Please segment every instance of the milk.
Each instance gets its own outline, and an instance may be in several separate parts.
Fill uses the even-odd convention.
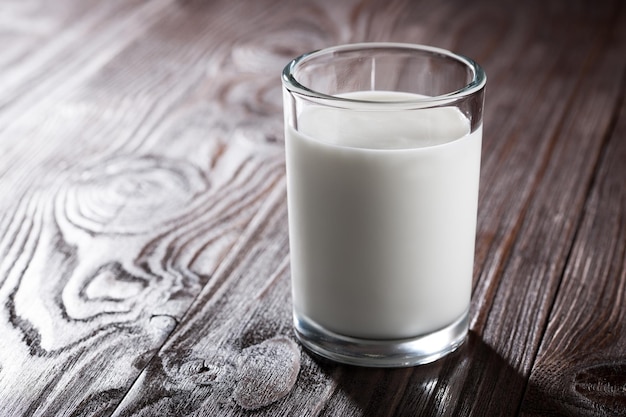
[[[470,133],[470,122],[457,108],[449,107],[432,109],[393,111],[359,111],[317,106],[304,107],[298,118],[298,132],[289,125],[286,129],[286,157],[288,177],[288,200],[293,298],[295,314],[338,334],[361,338],[392,339],[416,337],[445,327],[466,313],[469,305],[472,279],[482,127]],[[383,101],[407,98],[405,93],[379,92],[348,93],[347,98]]]

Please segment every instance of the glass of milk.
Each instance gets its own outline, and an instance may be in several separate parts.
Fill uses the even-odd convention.
[[[388,367],[409,366],[431,362],[456,349],[466,339],[472,282],[482,133],[482,114],[486,75],[473,60],[435,47],[392,43],[365,43],[334,47],[302,55],[288,64],[282,74],[284,105],[290,249],[294,322],[297,338],[312,352],[339,362],[363,366]]]

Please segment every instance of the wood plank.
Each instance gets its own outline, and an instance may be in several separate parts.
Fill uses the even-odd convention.
[[[624,300],[626,293],[626,104],[626,71],[622,80],[621,113],[614,113],[615,129],[608,132],[610,139],[603,152],[603,157],[584,211],[584,216],[575,241],[539,353],[532,372],[522,407],[522,416],[560,415],[585,416],[609,416],[626,415],[626,310]]]
[[[0,261],[0,414],[15,415],[373,415],[514,415],[519,406],[574,238],[586,236],[576,232],[597,167],[603,165],[603,140],[620,94],[614,82],[624,72],[624,35],[611,36],[611,29],[624,25],[624,8],[617,2],[480,2],[468,7],[462,2],[310,2],[305,5],[265,0],[244,5],[233,2],[162,1],[81,7],[66,1],[62,16],[78,16],[75,25],[33,57],[21,54],[35,45],[30,34],[17,49],[0,54],[0,63],[16,68],[0,114]],[[291,327],[279,71],[290,57],[321,46],[364,40],[390,40],[427,43],[450,48],[480,60],[489,74],[475,282],[470,340],[461,350],[443,361],[416,369],[376,370],[339,366],[310,356],[294,343]],[[537,412],[533,395],[544,396],[546,367],[533,374],[526,402],[528,412]],[[587,361],[577,388],[584,390],[608,372]],[[601,407],[611,403],[589,388],[586,399]],[[96,39],[85,43],[78,34],[93,34]],[[127,7],[131,12],[121,20],[114,19]],[[609,354],[621,344],[608,345]]]
[[[58,45],[69,39],[63,34],[75,30],[72,26],[90,21],[103,12],[110,11],[115,8],[114,1],[107,5],[99,5],[93,1],[86,1],[73,4],[69,2],[61,2],[53,6],[42,0],[5,0],[0,5],[0,41],[3,47],[0,53],[0,68],[3,72],[3,82],[6,82],[16,74],[6,74],[16,70],[18,66],[22,66],[22,70],[34,69],[39,65],[33,65],[32,60],[42,62],[47,60],[40,58],[35,59],[35,55],[45,55],[49,58],[54,56],[62,46],[51,47],[52,43]],[[46,53],[41,52],[46,49],[52,49]],[[30,64],[25,63],[31,60]]]
[[[54,8],[36,0],[3,3],[2,18],[6,19],[1,37],[10,47],[0,52],[1,71],[0,88],[3,92],[0,98],[0,131],[20,115],[27,113],[44,98],[68,85],[77,83],[123,47],[132,41],[170,1],[160,0],[148,3],[137,0],[127,1],[95,2],[91,1],[79,2],[66,1],[56,4]]]
[[[520,377],[511,378],[511,368],[506,368],[497,375],[479,372],[468,380],[480,381],[477,391],[479,395],[470,400],[472,415],[511,415],[515,414],[539,344],[570,248],[587,194],[603,145],[603,138],[610,126],[612,112],[619,98],[619,91],[614,81],[620,77],[625,65],[624,55],[619,53],[626,45],[624,36],[613,38],[610,31],[620,26],[620,21],[609,19],[594,35],[583,30],[578,36],[591,38],[596,45],[590,47],[585,58],[574,54],[560,62],[550,81],[553,85],[571,76],[574,65],[579,73],[561,97],[568,97],[561,115],[553,114],[552,127],[544,135],[532,132],[535,126],[520,134],[530,141],[531,135],[544,138],[548,144],[547,157],[537,172],[536,182],[530,182],[532,197],[522,210],[517,240],[510,243],[510,254],[502,265],[494,296],[480,299],[493,303],[486,312],[482,306],[472,327],[476,330],[481,329],[481,339],[497,353]],[[624,18],[623,8],[620,13],[604,16]],[[531,113],[533,118],[528,120],[529,124],[537,122],[536,113]],[[571,22],[579,22],[573,16]],[[548,101],[548,109],[554,102]],[[534,143],[537,149],[542,145]],[[559,22],[553,21],[556,28]]]
[[[290,361],[283,357],[273,358],[269,355],[258,358],[264,372],[269,375],[264,383],[289,396],[277,398],[277,402],[270,401],[258,394],[258,407],[270,415],[282,416],[295,415],[313,415],[319,396],[326,397],[333,387],[328,385],[323,369],[306,355],[301,356],[300,349],[292,340],[290,294],[287,257],[288,251],[287,228],[284,184],[280,185],[266,203],[232,252],[200,295],[172,338],[148,365],[137,382],[113,415],[236,415],[242,412],[242,405],[236,394],[237,390],[245,390],[251,380],[241,377],[242,355],[246,349],[279,339],[288,339],[298,354]],[[299,366],[298,380],[294,388],[285,381],[271,376]]]
[[[2,193],[0,227],[0,296],[2,300],[0,354],[0,415],[75,415],[111,412],[149,359],[160,346],[252,218],[260,205],[283,175],[282,152],[271,123],[245,125],[259,118],[238,97],[249,85],[233,82],[234,76],[218,81],[216,75],[228,67],[232,43],[216,42],[244,7],[222,2],[191,11],[184,6],[161,10],[158,25],[145,32],[143,14],[125,20],[120,33],[138,33],[93,59],[80,82],[68,79],[56,93],[41,98],[30,112],[15,119],[2,134]],[[119,22],[111,22],[111,30],[120,30]],[[252,98],[263,102],[263,90]],[[218,97],[211,106],[206,97]]]
[[[369,370],[333,365],[323,361],[308,362],[308,353],[301,356],[301,370],[307,383],[298,380],[290,394],[282,400],[258,410],[257,415],[287,415],[295,409],[304,415],[515,415],[541,335],[536,330],[544,325],[575,230],[574,225],[581,212],[585,194],[579,183],[589,182],[600,153],[601,141],[584,141],[583,134],[571,135],[593,118],[591,127],[599,132],[605,131],[610,121],[601,112],[615,105],[617,92],[603,82],[611,74],[624,68],[624,62],[603,46],[607,38],[606,25],[612,26],[615,3],[595,14],[593,20],[584,20],[589,8],[562,10],[556,2],[552,11],[543,17],[539,9],[508,4],[488,14],[495,21],[500,17],[514,21],[518,32],[509,33],[499,44],[486,46],[477,40],[467,40],[465,53],[483,55],[488,72],[491,65],[497,69],[490,88],[495,90],[494,109],[485,124],[498,130],[485,138],[486,155],[481,220],[477,264],[483,267],[475,292],[473,332],[468,343],[460,352],[441,362],[409,370]],[[251,285],[252,278],[243,273],[231,272],[214,299],[204,292],[168,343],[142,375],[139,385],[135,385],[116,413],[121,416],[185,411],[197,415],[239,415],[244,412],[237,404],[232,391],[238,380],[231,380],[226,391],[182,380],[164,364],[179,355],[181,364],[198,359],[211,370],[215,346],[226,346],[232,359],[248,338],[240,323],[254,323],[255,332],[268,338],[290,337],[288,307],[254,318],[255,301],[237,293],[237,288],[247,288],[241,281]],[[546,265],[555,265],[536,285],[547,283],[552,286],[537,303],[537,291],[522,291],[512,306],[509,299],[518,289],[519,277],[544,274]],[[538,240],[555,250],[535,264],[520,263],[518,252],[523,255]],[[479,6],[474,14],[470,14],[454,28],[447,27],[442,39],[464,39],[466,28],[483,16]],[[602,70],[580,92],[576,91],[583,77],[589,77],[589,68],[572,65],[597,59]],[[266,294],[266,304],[277,305],[287,302],[286,292],[273,287]],[[361,8],[351,14],[353,21],[370,22],[372,10]],[[555,206],[560,216],[555,223],[539,221]],[[415,20],[412,27],[395,29],[399,41],[403,33],[413,33],[421,26]],[[377,34],[368,34],[371,41],[381,34],[394,32],[377,21]],[[271,263],[277,255],[261,252],[259,264]],[[576,38],[559,34],[576,26],[582,30]],[[229,319],[211,320],[222,308],[230,312]],[[572,158],[577,146],[581,146],[588,159]],[[585,100],[600,87],[599,102],[589,103]],[[425,32],[424,38],[439,39],[435,28]],[[316,372],[320,377],[312,388],[307,378]],[[517,319],[525,310],[535,314],[521,322]],[[499,52],[513,45],[506,60]],[[455,8],[437,9],[444,16]],[[543,32],[540,39],[533,37],[538,29]],[[576,123],[576,117],[584,113],[588,115]],[[518,110],[535,107],[536,112]],[[512,123],[498,123],[499,117]],[[550,201],[549,195],[557,195],[556,201]],[[193,341],[198,334],[202,342]],[[562,127],[571,125],[571,131]]]
[[[408,387],[420,386],[418,381],[431,381],[425,390],[405,390],[405,397],[396,410],[396,415],[515,415],[520,401],[544,324],[554,295],[585,196],[585,188],[579,185],[590,181],[601,147],[602,134],[609,126],[611,110],[617,100],[618,91],[611,82],[624,68],[623,56],[600,46],[609,38],[608,31],[616,26],[611,9],[593,16],[599,19],[594,23],[582,18],[585,9],[559,10],[538,19],[541,8],[528,8],[519,5],[503,18],[514,16],[529,32],[522,32],[526,43],[516,43],[521,49],[501,47],[513,54],[508,60],[499,56],[483,62],[489,74],[490,63],[507,62],[504,73],[495,72],[496,80],[491,79],[487,91],[502,91],[495,95],[496,107],[486,113],[486,154],[493,152],[495,156],[485,161],[479,217],[477,266],[483,266],[473,297],[473,337],[457,358],[448,358],[438,371],[424,367],[417,369]],[[588,70],[574,63],[594,61],[594,78],[581,92],[576,90]],[[531,291],[526,292],[520,280],[533,276]],[[574,22],[579,25],[577,37],[563,27]],[[538,39],[533,35],[538,31],[556,35]],[[547,213],[559,213],[549,222],[545,222]],[[534,19],[524,25],[524,12]],[[489,134],[489,125],[503,132]],[[387,390],[402,389],[391,383]],[[549,248],[535,254],[533,248]],[[528,59],[525,52],[533,53],[533,59]],[[456,381],[456,387],[451,387],[448,381]],[[364,415],[374,413],[365,407]],[[546,10],[556,5],[545,4]],[[468,43],[481,44],[468,38]],[[501,7],[516,7],[510,4]]]

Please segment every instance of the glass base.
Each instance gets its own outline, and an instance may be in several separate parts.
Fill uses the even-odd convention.
[[[305,347],[314,353],[337,362],[353,365],[371,367],[405,367],[429,363],[434,361],[457,349],[465,340],[468,330],[469,321],[467,312],[450,325],[431,333],[408,339],[365,339],[343,336],[327,330],[294,312],[294,324],[296,336]]]

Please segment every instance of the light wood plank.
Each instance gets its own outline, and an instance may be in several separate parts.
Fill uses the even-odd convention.
[[[91,61],[82,81],[69,80],[55,93],[41,99],[30,112],[14,120],[2,134],[2,190],[3,194],[0,247],[0,293],[3,301],[0,348],[0,415],[41,415],[110,413],[197,295],[251,219],[269,191],[274,188],[283,174],[282,149],[276,142],[273,124],[245,126],[257,117],[230,90],[240,86],[229,77],[218,83],[215,78],[229,63],[229,45],[212,42],[243,9],[226,3],[205,7],[191,17],[186,7],[163,9],[163,3],[147,6],[160,15],[158,23],[146,32],[144,15],[131,16],[121,24],[120,42]],[[120,31],[120,23],[111,21],[110,30]],[[223,97],[207,107],[207,97]],[[138,35],[129,39],[122,38],[125,33]]]

